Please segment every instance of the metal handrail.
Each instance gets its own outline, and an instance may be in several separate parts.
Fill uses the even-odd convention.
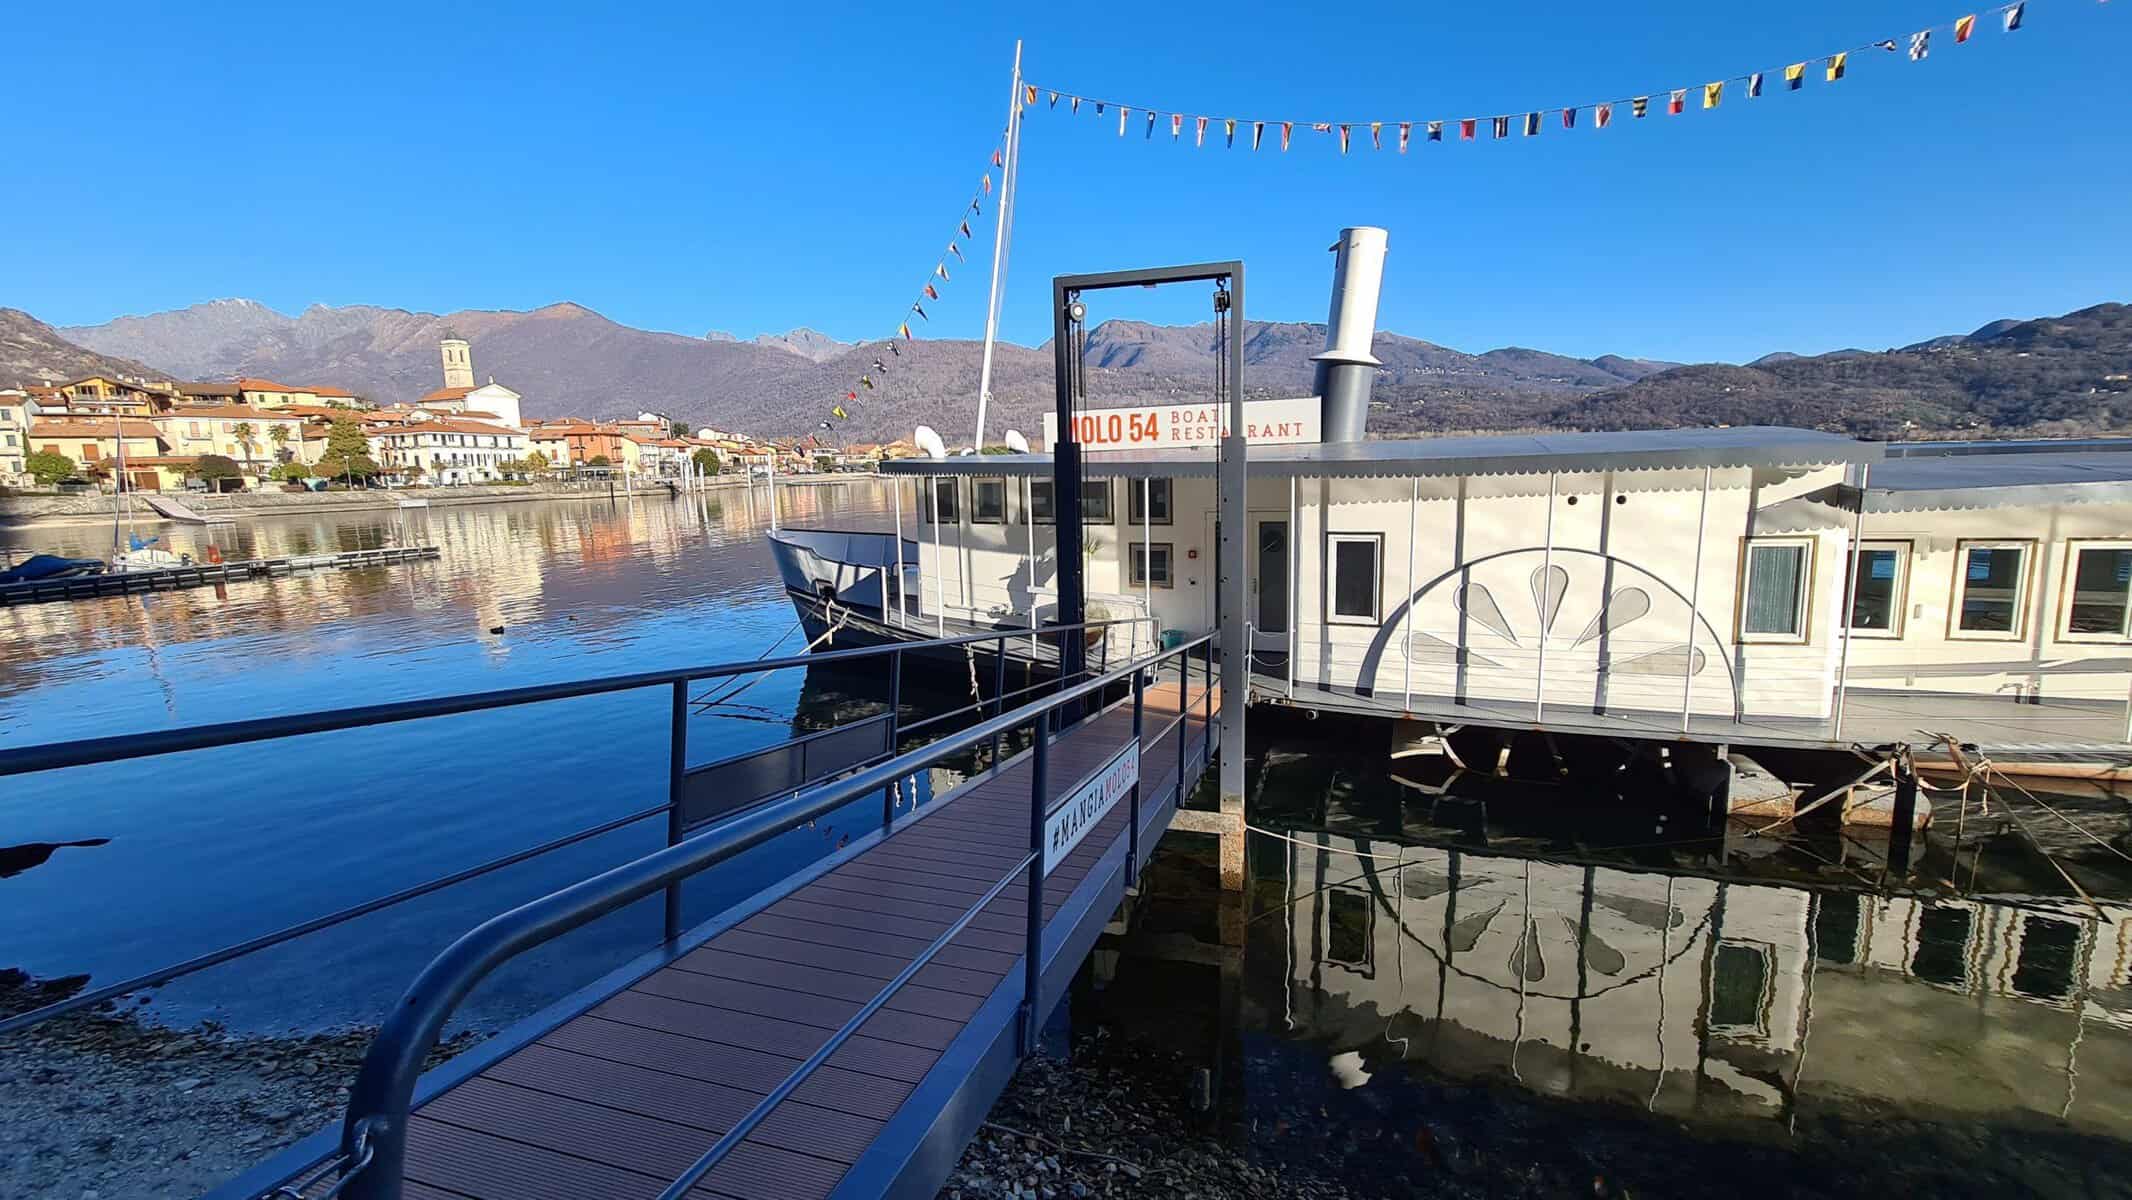
[[[149,731],[0,750],[0,777],[444,716],[806,666],[838,664],[925,648],[1000,641],[1000,631],[932,639],[926,642],[822,651],[794,656],[598,678],[221,723],[171,730]],[[1130,622],[1127,618],[1042,627],[1034,632],[1041,636]],[[1028,636],[1031,630],[1021,629],[1005,636]]]
[[[83,765],[496,708],[670,683],[682,687],[690,680],[748,674],[887,655],[899,664],[902,653],[931,646],[1000,641],[1000,634],[979,634],[924,642],[860,648],[697,669],[605,678],[371,706],[334,713],[299,714],[144,734],[71,741],[0,751],[0,777]],[[667,803],[628,814],[337,910],[209,951],[74,996],[0,1019],[0,1036],[152,986],[158,986],[516,864],[663,813],[678,814],[678,789],[671,789]],[[1061,632],[1122,622],[1110,620],[1055,627],[1043,632]],[[900,703],[900,687],[891,698],[891,713]],[[670,842],[679,840],[686,830],[670,830]],[[893,739],[888,752],[876,758],[893,757]],[[889,716],[892,740],[897,721]]]
[[[893,788],[904,777],[1033,722],[1036,728],[1032,844],[1041,838],[1048,716],[1110,686],[1213,642],[1213,634],[1203,636],[946,736],[932,744],[742,816],[714,830],[611,869],[492,918],[457,939],[422,970],[381,1026],[353,1085],[343,1128],[343,1150],[367,1141],[374,1154],[373,1162],[348,1191],[349,1200],[398,1200],[405,1169],[406,1133],[415,1084],[450,1015],[479,982],[510,959],[652,894],[667,889],[810,820],[818,819],[861,797]],[[1037,853],[1031,866],[1029,978],[1040,975],[1042,857]],[[788,878],[776,895],[757,894],[758,907],[775,901],[799,885]],[[1024,999],[1034,1004],[1033,986]]]

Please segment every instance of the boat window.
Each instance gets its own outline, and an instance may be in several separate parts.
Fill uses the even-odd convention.
[[[959,524],[959,480],[949,477],[934,477],[930,491],[933,501],[928,518],[935,524]]]
[[[1766,1036],[1773,989],[1772,951],[1762,943],[1723,941],[1716,947],[1712,963],[1708,1021],[1713,1032],[1735,1036],[1748,1035]]]
[[[1173,522],[1172,493],[1172,480],[1165,478],[1128,481],[1129,513],[1129,523],[1167,525]]]
[[[1150,584],[1148,563],[1152,562],[1152,587],[1173,587],[1173,548],[1171,543],[1164,542],[1146,543],[1134,540],[1131,544],[1129,579],[1132,586],[1146,586]]]
[[[1112,499],[1112,488],[1110,480],[1084,481],[1083,486],[1082,516],[1084,524],[1112,524],[1115,520]]]
[[[1755,540],[1746,547],[1744,594],[1741,610],[1741,633],[1743,640],[1749,638],[1766,641],[1805,641],[1811,542],[1803,539]]]
[[[1047,525],[1055,523],[1055,512],[1053,482],[1046,480],[1031,480],[1029,484],[1029,511],[1025,516],[1025,522]]]
[[[1328,539],[1331,562],[1331,605],[1330,620],[1351,623],[1376,623],[1378,619],[1380,586],[1381,534],[1331,534]]]
[[[999,524],[1005,521],[1006,488],[1005,479],[981,479],[973,480],[972,510],[971,521],[975,523]]]
[[[1861,635],[1900,636],[1907,577],[1909,543],[1861,543],[1857,558],[1857,578],[1852,590],[1850,628]]]
[[[2074,547],[2069,602],[2065,632],[2072,637],[2124,638],[2132,635],[2132,544],[2084,544]]]
[[[2027,542],[1962,542],[1957,559],[1956,599],[1955,608],[1958,631],[1976,636],[2016,638],[2021,637],[2026,597],[2029,546]]]

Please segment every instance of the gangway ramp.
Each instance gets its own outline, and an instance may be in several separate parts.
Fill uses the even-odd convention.
[[[188,524],[234,524],[235,518],[227,514],[203,514],[183,502],[157,493],[139,492],[133,494],[159,515],[171,520]]]

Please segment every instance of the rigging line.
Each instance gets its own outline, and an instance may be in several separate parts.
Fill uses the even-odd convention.
[[[2128,862],[2132,862],[2131,856],[2079,824],[2055,808],[2043,801],[2027,788],[2016,781],[2002,769],[1986,760],[1986,767],[1996,773],[2000,779],[2011,785],[2030,801],[2074,830],[2116,856]]]
[[[768,657],[796,631],[801,628],[802,622],[796,619],[793,624],[777,639],[756,656],[755,662]],[[725,687],[737,685],[738,680],[728,680],[712,687],[691,700],[691,704],[704,705],[714,704],[719,701],[706,698]]]
[[[2033,849],[2043,856],[2056,872],[2091,909],[2099,921],[2107,919],[2099,905],[2048,850],[2044,848],[2010,804],[2004,810],[2006,815],[2018,827]]]
[[[775,674],[775,669],[750,676],[745,683],[704,704],[696,710],[699,714],[728,703],[739,695]],[[800,654],[810,653],[819,646],[832,640],[834,636],[848,621],[849,611],[838,614],[835,606],[832,602],[827,609],[837,617],[833,624],[818,637],[809,641]]]

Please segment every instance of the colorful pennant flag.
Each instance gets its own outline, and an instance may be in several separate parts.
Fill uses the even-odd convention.
[[[1961,17],[1954,23],[1954,36],[1957,44],[1966,43],[1970,38],[1973,32],[1976,19],[1973,14]]]
[[[1702,107],[1706,110],[1717,108],[1721,102],[1724,85],[1722,81],[1705,83],[1703,91]]]
[[[1648,114],[1649,96],[1632,97],[1632,118],[1637,119],[1644,119]]]
[[[1747,95],[1751,98],[1758,98],[1762,96],[1763,82],[1763,72],[1754,72],[1748,78]]]
[[[907,322],[899,323],[898,331],[901,336],[908,341],[912,336]],[[897,352],[900,357],[900,351]]]
[[[992,189],[991,175],[988,172],[981,177],[981,188],[982,194],[989,195]]]
[[[929,316],[925,311],[920,304],[914,302],[911,308],[922,320],[929,321]]]
[[[1502,139],[1508,137],[1508,124],[1509,118],[1505,116],[1498,116],[1493,118],[1493,138]]]
[[[936,288],[931,283],[927,283],[924,287],[923,291],[927,298],[938,300],[939,294]]]
[[[2025,10],[2025,0],[2016,3],[2005,10],[2003,18],[2004,31],[2009,33],[2018,30],[2021,26]]]
[[[1573,108],[1565,108],[1560,111],[1563,129],[1574,129],[1577,109]]]
[[[1802,88],[1807,64],[1803,62],[1787,66],[1784,71],[1784,75],[1788,90],[1796,91]]]
[[[1371,122],[1370,129],[1373,146],[1373,150],[1381,150],[1381,138],[1382,122]]]
[[[1523,134],[1527,137],[1536,136],[1540,131],[1540,113],[1536,111],[1525,114],[1523,125]]]
[[[1667,110],[1669,115],[1681,115],[1684,111],[1685,89],[1677,89],[1670,92]]]
[[[1048,92],[1048,106],[1055,109],[1060,99],[1060,93],[1054,91]]]
[[[1029,105],[1034,105],[1037,99],[1038,90],[1036,86],[1032,85],[1028,85],[1025,89],[1025,103]]]
[[[1609,126],[1611,122],[1613,107],[1611,103],[1601,103],[1595,107],[1595,127],[1603,129]]]
[[[1120,106],[1118,110],[1118,133],[1121,138],[1125,135],[1130,110],[1129,106]]]
[[[1236,119],[1224,119],[1225,148],[1233,148],[1237,123]]]
[[[1921,61],[1928,58],[1930,31],[1921,31],[1911,35],[1908,52],[1908,56],[1911,61]]]
[[[1460,123],[1460,140],[1465,141],[1471,141],[1475,139],[1476,131],[1476,119],[1462,119]]]
[[[935,274],[944,281],[951,281],[951,277],[945,268],[944,262],[936,263]]]
[[[1253,151],[1257,151],[1261,145],[1265,124],[1262,120],[1253,123],[1252,146]]]
[[[842,420],[849,420],[849,412],[840,404],[832,408],[832,416],[837,419]]]
[[[1144,135],[1144,140],[1151,140],[1159,114],[1154,111],[1148,111],[1146,115],[1146,121]]]
[[[870,376],[862,375],[860,381],[862,386],[869,390],[874,390],[876,386]]]
[[[1343,124],[1339,126],[1339,137],[1341,152],[1344,156],[1349,152],[1350,144],[1351,130],[1349,125]]]
[[[1398,153],[1403,154],[1407,152],[1411,134],[1411,122],[1401,122],[1398,126],[1397,145]]]
[[[872,363],[873,368],[877,371],[885,373],[888,369],[886,364],[878,358],[875,358]],[[870,382],[867,386],[871,387]]]
[[[1440,143],[1443,139],[1443,121],[1431,121],[1426,123],[1425,136],[1428,141]]]
[[[1195,118],[1195,147],[1203,147],[1209,119],[1204,116]]]
[[[991,160],[991,165],[996,168],[1003,167],[1003,158],[1001,149],[996,148],[992,151]]]
[[[1180,138],[1183,118],[1181,114],[1171,114],[1171,129],[1173,141]]]
[[[1070,98],[1069,108],[1072,115],[1078,115],[1081,102],[1081,97],[1075,96]],[[1100,112],[1100,106],[1098,106],[1098,112]]]
[[[1281,122],[1280,127],[1280,150],[1285,153],[1290,148],[1293,122]]]
[[[1888,52],[1893,53],[1899,49],[1896,39],[1889,38],[1875,43],[1876,47]]]
[[[1826,79],[1830,82],[1838,81],[1844,77],[1847,62],[1848,52],[1841,52],[1827,59],[1826,74]]]

